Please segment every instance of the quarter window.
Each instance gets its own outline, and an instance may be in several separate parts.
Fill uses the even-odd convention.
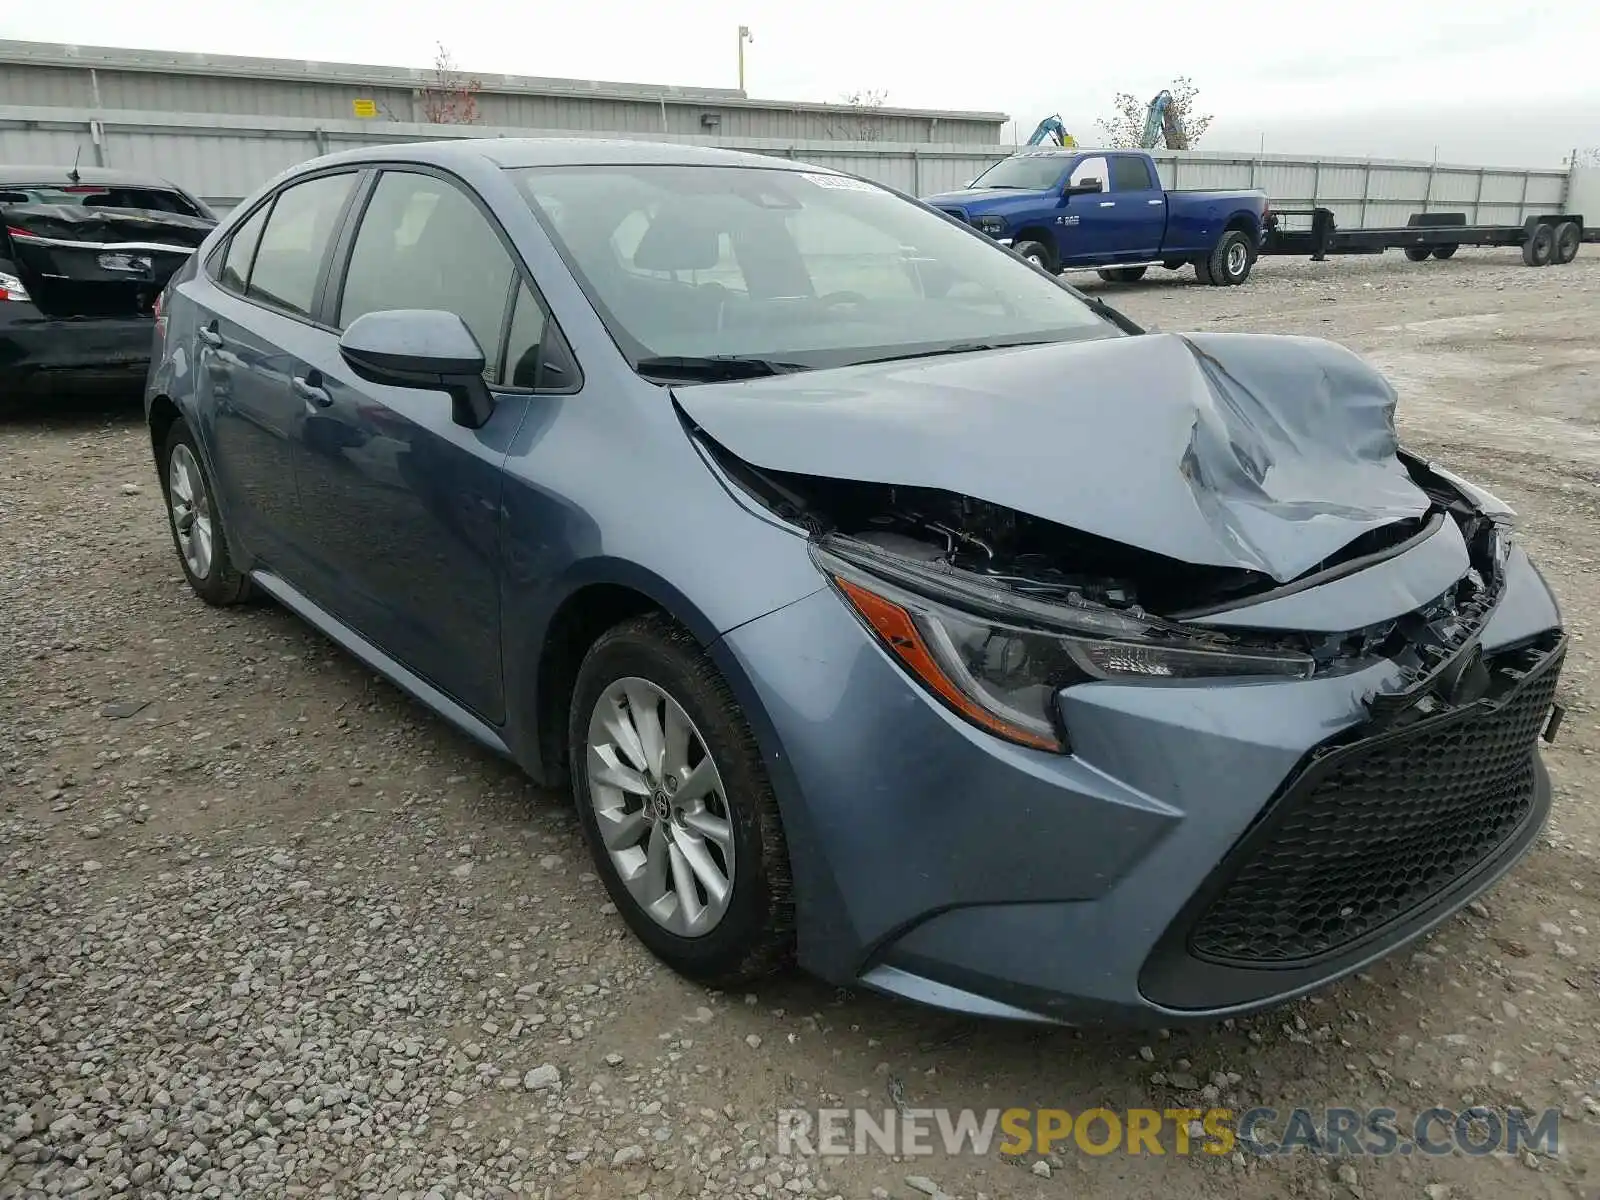
[[[339,313],[341,329],[366,313],[396,309],[423,309],[453,312],[461,317],[484,352],[487,379],[498,380],[502,323],[514,270],[513,262],[487,218],[459,188],[435,176],[404,172],[385,172],[379,179],[357,234],[344,283]]]
[[[546,319],[542,308],[524,282],[518,286],[510,327],[503,384],[518,388],[533,389],[541,386],[540,369]]]
[[[301,316],[309,316],[329,243],[352,186],[354,175],[346,173],[321,177],[289,187],[279,194],[262,235],[248,279],[247,296]]]
[[[218,281],[226,289],[242,294],[246,291],[252,261],[255,255],[271,205],[264,204],[234,232],[230,239]]]

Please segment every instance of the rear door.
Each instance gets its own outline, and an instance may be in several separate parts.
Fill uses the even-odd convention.
[[[1108,248],[1116,257],[1130,261],[1148,261],[1160,256],[1167,214],[1165,196],[1146,156],[1134,154],[1108,155],[1109,171],[1108,193],[1102,199],[1101,210],[1108,214]]]
[[[498,392],[495,413],[479,430],[454,423],[450,398],[442,392],[377,385],[359,379],[344,363],[333,331],[318,337],[293,368],[305,415],[297,445],[297,469],[315,563],[312,598],[404,665],[492,724],[505,718],[500,655],[500,514],[503,465],[507,447],[529,404],[527,391]],[[502,230],[474,195],[455,179],[417,167],[386,169],[376,178],[358,224],[343,238],[345,267],[329,288],[325,313],[328,326],[341,330],[366,313],[394,309],[432,309],[458,313],[484,350],[490,384],[535,387],[546,320],[544,306],[523,278]]]
[[[260,561],[297,586],[306,569],[300,548],[304,534],[291,445],[303,421],[303,405],[291,389],[296,353],[315,332],[311,317],[321,296],[332,239],[355,192],[358,174],[347,170],[299,180],[262,202],[207,265],[212,278],[189,294],[199,309],[192,351],[201,410],[209,415],[213,466],[232,534],[247,561]]]

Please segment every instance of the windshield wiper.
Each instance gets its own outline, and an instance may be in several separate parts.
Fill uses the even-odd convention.
[[[736,355],[710,356],[657,356],[642,358],[635,363],[636,370],[642,374],[664,378],[709,382],[764,377],[785,374],[810,369],[803,364]]]
[[[1009,348],[1050,344],[1062,339],[1049,338],[1020,341],[974,342],[957,343],[942,347],[859,360],[850,365],[857,365],[917,359],[928,357],[969,353]]]

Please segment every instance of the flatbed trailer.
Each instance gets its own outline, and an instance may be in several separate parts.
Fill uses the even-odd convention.
[[[1586,228],[1582,214],[1553,214],[1534,216],[1519,225],[1467,224],[1464,212],[1413,213],[1405,227],[1338,229],[1332,210],[1319,207],[1310,209],[1272,210],[1258,253],[1262,255],[1308,256],[1314,261],[1323,261],[1330,255],[1377,254],[1391,248],[1402,249],[1408,259],[1419,262],[1431,257],[1447,260],[1461,245],[1520,247],[1525,265],[1536,266],[1572,262],[1582,241],[1600,241],[1600,229]],[[1285,229],[1285,218],[1310,218],[1310,228]]]

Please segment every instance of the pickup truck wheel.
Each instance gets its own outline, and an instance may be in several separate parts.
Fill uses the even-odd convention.
[[[1122,283],[1130,283],[1138,281],[1146,274],[1147,266],[1131,267],[1100,269],[1097,273],[1101,279],[1107,282]]]
[[[1208,269],[1206,274],[1200,276],[1203,281],[1218,286],[1235,286],[1244,283],[1249,276],[1255,257],[1249,236],[1237,229],[1225,231],[1205,265]]]
[[[1456,243],[1436,246],[1432,249],[1433,257],[1439,260],[1446,260],[1450,258],[1455,254],[1459,247]]]
[[[1550,264],[1553,255],[1555,243],[1554,233],[1550,225],[1542,223],[1536,226],[1532,233],[1522,246],[1522,255],[1525,265],[1541,267]]]
[[[1405,257],[1411,262],[1422,262],[1428,259],[1433,253],[1433,248],[1428,246],[1412,246],[1404,248]]]
[[[1567,220],[1555,228],[1552,261],[1557,264],[1570,263],[1577,255],[1582,238],[1582,231],[1577,222]]]
[[[1013,248],[1018,255],[1044,270],[1053,274],[1056,270],[1051,252],[1044,244],[1031,240],[1025,240],[1015,244]]]
[[[1187,265],[1187,260],[1177,259],[1163,260],[1161,265],[1165,269],[1171,271],[1176,271]]]

